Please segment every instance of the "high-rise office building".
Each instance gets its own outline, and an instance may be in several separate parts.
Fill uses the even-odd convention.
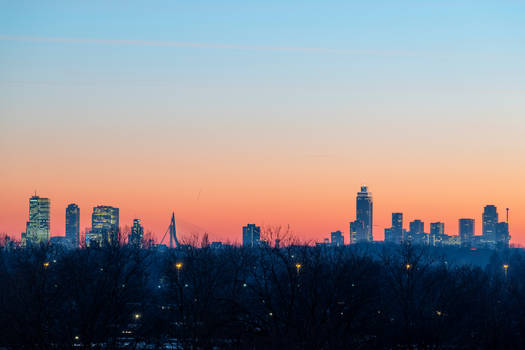
[[[401,213],[392,213],[392,225],[390,229],[385,229],[385,241],[391,242],[393,243],[400,244],[403,238],[403,214]]]
[[[440,222],[435,222],[430,224],[430,234],[433,235],[443,235],[444,233],[444,223]]]
[[[142,248],[143,246],[144,233],[144,229],[140,222],[140,219],[134,219],[133,224],[130,235],[128,237],[128,244],[138,248]]]
[[[496,242],[496,229],[498,222],[498,214],[496,206],[492,205],[486,205],[484,209],[482,216],[482,234],[485,241]]]
[[[509,227],[507,222],[499,222],[496,227],[496,243],[499,248],[508,248],[510,239],[509,231]]]
[[[97,244],[107,244],[111,243],[113,244],[118,243],[119,227],[119,209],[111,206],[98,206],[93,208],[92,219],[92,226],[90,234],[86,236],[86,243],[88,244],[95,240]]]
[[[350,222],[350,241],[349,239],[350,244],[354,244],[360,242],[367,241],[363,238],[366,237],[364,230],[364,223],[361,221],[355,220],[357,221]]]
[[[361,191],[357,193],[356,202],[356,221],[362,222],[363,229],[356,231],[356,242],[364,241],[369,242],[373,241],[373,205],[372,194],[368,190],[368,186],[361,186]]]
[[[462,218],[463,219],[459,219],[459,233],[461,245],[467,247],[471,246],[475,232],[475,221],[474,219]]]
[[[35,195],[29,199],[29,220],[26,224],[26,232],[22,239],[25,240],[25,245],[45,243],[49,240],[50,230],[50,202],[48,198],[42,198]]]
[[[429,244],[433,246],[438,245],[440,245],[445,236],[444,229],[444,223],[440,222],[435,222],[430,224]]]
[[[260,239],[260,235],[261,231],[260,227],[255,225],[256,224],[249,224],[243,227],[243,246],[246,247],[254,247],[258,246]]]
[[[74,203],[67,205],[65,218],[66,222],[65,227],[65,236],[71,246],[75,248],[79,247],[79,234],[80,230],[79,225],[80,214],[78,205]]]
[[[342,232],[340,231],[334,231],[336,232],[331,232],[331,245],[334,246],[344,246],[344,236]]]
[[[429,244],[429,235],[425,233],[425,226],[423,221],[417,219],[409,223],[409,231],[405,233],[404,241],[405,240],[412,243],[419,244]]]
[[[413,235],[423,234],[424,232],[424,222],[423,222],[420,220],[417,219],[411,222],[410,221],[409,228],[410,234]]]

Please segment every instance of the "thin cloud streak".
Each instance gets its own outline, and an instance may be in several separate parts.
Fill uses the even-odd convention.
[[[171,41],[130,40],[100,39],[78,38],[48,37],[18,36],[4,35],[0,35],[0,41],[6,41],[29,42],[55,43],[84,44],[128,45],[137,46],[172,47],[195,48],[220,49],[252,50],[263,51],[290,52],[327,53],[337,54],[350,55],[385,56],[405,56],[409,57],[426,56],[431,55],[420,53],[413,53],[409,52],[356,50],[340,49],[301,47],[246,45],[183,42]]]

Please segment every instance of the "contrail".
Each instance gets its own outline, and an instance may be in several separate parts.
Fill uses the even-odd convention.
[[[326,53],[350,55],[396,56],[421,56],[426,54],[419,54],[407,52],[354,50],[307,47],[277,46],[242,45],[186,42],[170,41],[130,40],[100,39],[78,38],[52,37],[16,36],[0,34],[0,41],[36,42],[51,43],[86,44],[126,45],[141,46],[170,47],[196,48],[219,49],[255,50],[262,51],[299,52],[320,53]]]

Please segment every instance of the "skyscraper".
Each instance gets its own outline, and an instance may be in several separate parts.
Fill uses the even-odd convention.
[[[445,235],[444,230],[444,223],[440,222],[435,222],[430,224],[429,244],[433,246],[438,245],[440,245]]]
[[[143,246],[144,230],[144,229],[140,222],[140,219],[134,219],[133,224],[130,235],[128,237],[128,244],[138,248]]]
[[[498,221],[498,215],[497,208],[493,205],[486,205],[483,212],[482,217],[482,231],[483,237],[485,241],[496,242],[496,228]]]
[[[498,248],[508,248],[510,239],[508,222],[499,222],[496,227],[496,243]]]
[[[340,231],[334,231],[336,232],[331,232],[331,245],[334,246],[344,246],[344,236],[342,232]]]
[[[362,241],[366,241],[362,238],[365,236],[364,233],[364,224],[362,221],[356,220],[352,222],[350,222],[350,244],[354,244],[359,242]]]
[[[440,222],[435,222],[430,224],[430,234],[433,235],[443,235],[444,233],[444,223]]]
[[[79,219],[80,217],[79,208],[77,204],[72,203],[67,206],[65,218],[66,222],[65,227],[65,237],[74,248],[77,248],[79,245],[79,231],[80,233],[79,224]]]
[[[259,226],[257,226],[254,224],[249,224],[243,227],[243,246],[246,247],[256,247],[258,244],[260,240],[260,234],[261,230]]]
[[[92,219],[92,227],[89,236],[85,239],[91,241],[95,240],[99,244],[118,243],[119,223],[119,209],[111,206],[98,206],[93,208]]]
[[[42,198],[35,195],[30,198],[29,203],[29,220],[26,224],[26,232],[24,236],[25,242],[27,244],[35,244],[44,243],[49,240],[50,228],[50,202],[48,198]]]
[[[424,222],[418,219],[417,219],[409,223],[409,231],[404,239],[409,242],[412,242],[420,244],[428,244],[429,242],[429,235],[426,234],[424,228]]]
[[[385,241],[392,242],[398,244],[400,244],[402,240],[403,236],[403,214],[401,213],[392,213],[392,225],[390,229],[386,229],[385,232]]]
[[[424,232],[424,222],[423,222],[420,220],[417,219],[409,223],[409,230],[411,235],[423,234]]]
[[[368,186],[361,186],[361,191],[357,193],[356,202],[356,221],[362,222],[363,226],[363,229],[356,232],[356,242],[365,241],[369,242],[373,241],[373,205],[372,194],[368,192]]]
[[[459,234],[462,247],[463,246],[468,247],[472,245],[472,241],[475,233],[475,220],[473,219],[461,218],[463,219],[459,219]]]

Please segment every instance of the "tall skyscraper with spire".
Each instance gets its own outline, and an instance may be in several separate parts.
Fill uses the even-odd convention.
[[[356,202],[356,220],[350,224],[350,243],[369,242],[373,241],[373,205],[372,194],[368,190],[368,186],[361,186],[361,191],[357,193]]]
[[[35,194],[29,200],[29,220],[26,224],[26,232],[23,238],[24,238],[26,244],[34,244],[45,243],[49,240],[50,232],[50,202],[48,198],[41,198]]]

